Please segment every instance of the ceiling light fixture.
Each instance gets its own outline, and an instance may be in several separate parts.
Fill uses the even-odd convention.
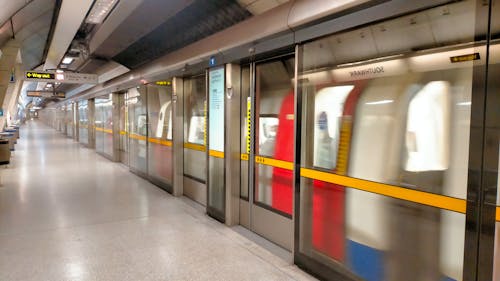
[[[71,64],[74,60],[75,59],[70,57],[66,57],[62,60],[62,64]]]
[[[93,24],[101,24],[111,11],[114,7],[118,1],[119,0],[96,0],[90,12],[85,21],[86,23]]]

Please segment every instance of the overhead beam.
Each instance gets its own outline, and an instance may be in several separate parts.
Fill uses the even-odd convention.
[[[45,70],[52,69],[56,69],[64,56],[74,37],[86,16],[92,5],[93,0],[79,0],[77,1],[63,1],[58,17],[54,34],[47,56],[45,64],[43,68]]]

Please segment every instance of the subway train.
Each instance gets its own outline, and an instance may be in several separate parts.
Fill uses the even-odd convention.
[[[61,129],[62,111],[79,110],[79,139],[84,143],[128,166],[130,170],[177,196],[183,195],[206,207],[207,215],[212,213],[214,192],[223,192],[225,214],[213,217],[230,225],[241,225],[289,251],[297,265],[323,279],[381,281],[420,280],[445,281],[473,280],[476,268],[486,269],[495,281],[498,256],[492,248],[480,257],[481,232],[476,214],[487,208],[472,195],[470,171],[476,162],[477,138],[485,136],[476,123],[476,110],[487,110],[480,96],[498,90],[495,77],[500,71],[500,23],[491,19],[489,29],[480,29],[489,11],[488,2],[470,1],[384,1],[370,4],[355,0],[344,12],[333,9],[328,17],[306,2],[289,3],[265,14],[166,55],[151,64],[85,91],[41,113],[43,119]],[[221,121],[224,127],[224,151],[212,150],[210,140],[213,103],[222,99],[225,111]],[[223,96],[218,96],[209,74],[222,68],[225,72]],[[263,24],[274,23],[286,29],[260,35]],[[221,175],[223,187],[211,189],[213,174]],[[489,242],[497,248],[500,240],[489,236]],[[214,165],[213,158],[224,159],[223,166]],[[495,229],[496,219],[491,216],[488,225]],[[482,258],[489,259],[490,265],[478,264]],[[491,13],[496,15],[498,7],[493,4]],[[236,36],[240,30],[249,34]],[[498,120],[488,124],[493,129]]]

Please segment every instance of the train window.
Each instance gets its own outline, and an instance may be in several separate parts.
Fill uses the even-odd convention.
[[[337,152],[339,143],[341,122],[344,104],[347,97],[354,87],[351,85],[341,86],[327,87],[319,90],[315,97],[315,105],[314,122],[315,126],[314,131],[314,166],[326,169],[333,169],[336,167],[337,159]]]
[[[187,142],[204,145],[205,143],[204,137],[205,133],[205,115],[206,93],[206,86],[205,75],[202,76],[194,77],[190,79],[186,79],[184,83],[184,91],[185,97],[184,109],[185,119],[187,123],[185,135],[187,138]]]
[[[184,149],[184,174],[200,182],[205,183],[206,179],[206,169],[207,169],[205,149],[206,139],[205,141],[206,119],[206,75],[200,75],[195,77],[185,78],[183,83],[184,93],[184,142],[195,145],[190,145]]]
[[[128,99],[126,102],[129,107],[130,129],[130,133],[145,136],[147,135],[147,123],[146,106],[146,102],[145,95],[140,93],[137,88],[132,88],[129,90]]]
[[[405,168],[408,171],[419,172],[437,170],[445,170],[448,168],[449,118],[449,82],[445,81],[433,81],[424,86],[411,100],[409,104],[406,126],[406,140],[407,158]]]
[[[148,114],[150,129],[149,135],[156,138],[161,139],[171,139],[171,113],[172,109],[171,102],[172,89],[170,85],[148,85],[147,89],[148,93]]]
[[[277,116],[268,116],[264,117],[259,117],[259,154],[263,156],[273,156],[275,148],[276,140],[276,135],[278,127],[279,121]]]
[[[189,125],[188,142],[191,143],[199,144],[203,145],[204,143],[205,120],[205,116],[192,116],[190,120]]]

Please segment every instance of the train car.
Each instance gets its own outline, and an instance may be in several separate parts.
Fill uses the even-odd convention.
[[[308,217],[311,221],[309,255],[326,263],[341,262],[357,276],[369,281],[394,280],[461,280],[464,263],[465,216],[459,213],[396,198],[407,189],[420,191],[424,194],[439,194],[456,198],[466,198],[468,146],[473,65],[472,61],[454,62],[456,58],[470,53],[475,65],[484,64],[485,48],[458,44],[395,56],[386,56],[364,52],[342,53],[343,43],[347,42],[359,47],[390,41],[388,36],[401,36],[403,30],[415,28],[413,24],[397,25],[405,20],[435,16],[440,7],[318,40],[305,46],[305,59],[322,57],[324,66],[333,63],[320,71],[304,73],[303,88],[314,107],[306,106],[304,119],[317,127],[313,130],[308,123],[303,123],[307,133],[314,130],[314,142],[304,140],[306,152],[314,155],[310,165],[318,170],[330,168],[346,152],[347,169],[343,172],[336,170],[331,174],[349,177],[337,179],[355,185],[357,179],[380,183],[378,189],[367,191],[364,186],[345,186],[345,203],[319,191],[318,179],[310,182],[312,201]],[[326,126],[340,122],[327,116],[339,116],[336,107],[326,105],[324,93],[317,85],[329,84],[333,86],[357,89],[359,97],[352,102],[352,125],[346,133],[352,137],[345,148],[335,143],[336,150],[326,145],[324,139]],[[326,251],[326,242],[320,243],[316,234],[320,228],[333,228],[322,240],[344,241],[340,244],[346,255],[341,255],[342,250]],[[462,2],[446,7],[453,11],[451,19],[464,17],[471,2]],[[336,233],[342,230],[342,215],[345,211],[345,236],[341,240]],[[346,92],[329,93],[330,99],[344,99]],[[358,35],[376,28],[381,34],[376,33],[370,38]],[[321,213],[317,209],[324,209],[323,205],[330,206],[330,211]],[[334,55],[327,56],[330,50],[326,45],[337,51]],[[404,42],[388,47],[400,48]],[[437,19],[431,23],[439,26]],[[385,29],[384,33],[379,30],[381,26]],[[412,44],[424,44],[419,41]]]

